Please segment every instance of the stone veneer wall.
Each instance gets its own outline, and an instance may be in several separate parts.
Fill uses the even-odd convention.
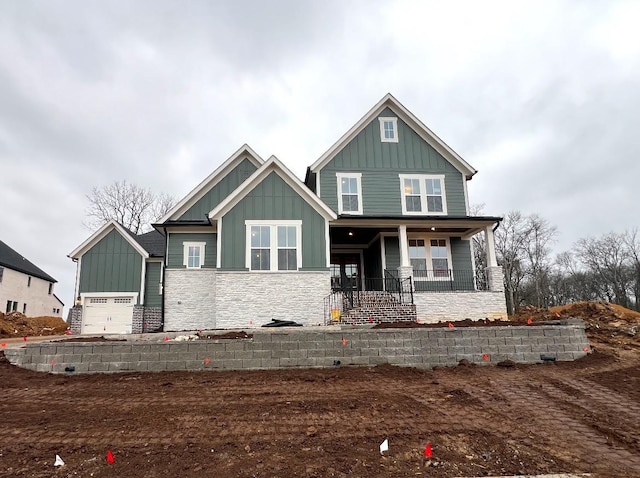
[[[304,325],[318,325],[323,323],[324,307],[324,298],[330,294],[330,271],[310,271],[273,273],[218,271],[216,285],[216,328],[229,328],[256,327],[269,322],[273,319],[291,320]]]
[[[21,348],[5,348],[5,355],[11,363],[31,370],[58,373],[185,370],[232,370],[301,367],[370,366],[382,364],[427,368],[456,365],[461,359],[480,364],[493,364],[507,359],[520,363],[537,363],[548,360],[569,361],[583,357],[591,351],[582,322],[574,325],[514,326],[509,327],[384,329],[348,328],[336,331],[318,331],[299,329],[264,331],[255,331],[252,339],[222,340],[201,340],[190,342],[164,342],[158,337],[159,342],[76,343],[62,342],[27,344]]]
[[[75,305],[69,309],[68,317],[67,321],[71,329],[72,334],[81,334],[82,318],[82,311],[83,309],[81,305]]]
[[[172,331],[193,330],[220,327],[216,323],[216,276],[218,272],[214,269],[166,269],[164,275],[165,284],[163,289],[165,294],[164,331]]]
[[[475,320],[507,318],[505,298],[504,292],[497,292],[483,291],[481,292],[464,292],[442,293],[415,292],[413,296],[418,318],[421,322],[432,323],[443,321],[469,319]]]
[[[143,332],[155,332],[162,331],[163,327],[162,318],[162,307],[145,307],[143,315]]]

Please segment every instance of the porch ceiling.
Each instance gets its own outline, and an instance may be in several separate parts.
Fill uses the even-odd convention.
[[[453,217],[449,216],[435,217],[385,217],[377,218],[365,217],[361,218],[341,216],[338,220],[331,223],[330,228],[331,244],[365,244],[371,242],[379,232],[397,233],[399,225],[406,225],[407,232],[444,233],[464,237],[470,236],[482,231],[488,226],[498,225],[502,218],[498,217]]]

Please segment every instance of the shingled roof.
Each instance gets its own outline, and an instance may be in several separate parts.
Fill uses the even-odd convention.
[[[0,266],[15,270],[53,283],[57,282],[55,279],[36,266],[16,251],[0,240]]]
[[[155,230],[153,230],[147,233],[139,235],[133,235],[133,238],[148,252],[150,256],[155,257],[164,257],[165,251],[165,240],[163,235]]]

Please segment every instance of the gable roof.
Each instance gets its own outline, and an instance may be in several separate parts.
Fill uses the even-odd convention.
[[[372,121],[388,107],[394,112],[425,141],[429,144],[457,169],[469,180],[477,171],[425,125],[393,96],[389,92],[327,151],[310,167],[311,172],[316,172],[321,169],[343,148],[363,130]]]
[[[281,162],[275,156],[271,156],[266,162],[209,213],[209,219],[219,219],[230,210],[242,199],[267,177],[270,173],[275,172],[298,194],[323,217],[329,220],[335,220],[337,217],[334,211],[327,206],[323,201],[314,194]]]
[[[249,145],[244,144],[223,163],[181,200],[160,219],[156,222],[160,224],[169,220],[176,219],[200,199],[212,188],[227,175],[230,171],[246,157],[258,168],[265,162]]]
[[[155,229],[151,231],[137,236],[125,228],[125,229],[137,243],[141,245],[149,254],[152,257],[164,257],[165,251],[165,240],[163,235]]]
[[[0,240],[0,266],[1,266],[27,274],[53,283],[57,282],[55,279],[36,266],[16,251]]]
[[[113,230],[115,230],[142,256],[146,259],[150,256],[149,252],[138,242],[137,238],[141,237],[134,234],[114,220],[110,220],[67,256],[73,259],[79,258],[81,256]]]

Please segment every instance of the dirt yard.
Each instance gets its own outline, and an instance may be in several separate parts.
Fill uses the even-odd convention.
[[[57,477],[165,477],[233,477],[418,476],[449,477],[564,472],[589,472],[608,477],[640,477],[640,349],[618,350],[598,345],[595,353],[580,362],[507,368],[470,366],[424,371],[391,367],[241,372],[168,373],[60,376],[31,372],[0,362],[0,476]],[[53,466],[56,453],[67,463],[59,469]],[[430,443],[434,454],[429,460],[424,457],[425,444]],[[390,450],[381,455],[378,446],[387,438]],[[115,461],[111,464],[105,459],[111,450]]]

